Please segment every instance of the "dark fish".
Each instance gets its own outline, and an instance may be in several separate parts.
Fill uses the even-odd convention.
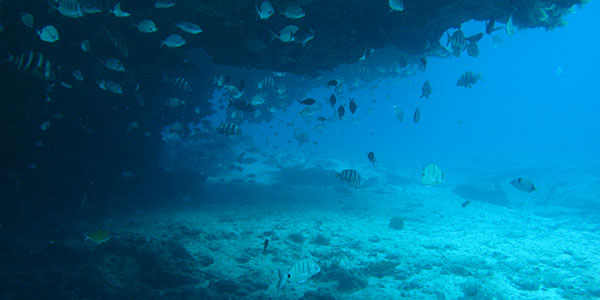
[[[244,89],[245,88],[245,84],[246,84],[244,79],[241,79],[238,85],[238,88],[240,91]]]
[[[459,55],[460,51],[464,49],[466,46],[466,39],[464,33],[459,29],[456,31],[451,35],[447,33],[448,40],[447,42],[447,46],[451,46],[452,50]]]
[[[499,29],[501,29],[501,27],[494,27],[495,25],[495,21],[494,19],[490,19],[490,20],[486,22],[486,30],[485,30],[487,34],[491,34],[495,31]]]
[[[331,80],[328,82],[328,86],[336,86],[338,85],[338,81],[336,80]]]
[[[231,107],[232,106],[236,109],[242,111],[249,112],[253,112],[255,108],[254,107],[254,106],[249,103],[245,101],[233,102],[232,100],[230,103]]]
[[[294,138],[298,141],[300,146],[310,141],[310,140],[307,133],[302,131],[298,131],[294,133]]]
[[[231,122],[222,122],[217,129],[218,132],[225,135],[240,135],[241,131],[238,124]]]
[[[417,107],[413,115],[413,121],[414,123],[418,123],[420,119],[420,109],[418,108]]]
[[[432,92],[432,88],[431,84],[429,80],[426,80],[423,85],[422,88],[422,96],[421,94],[420,98],[426,97],[428,99]]]
[[[326,118],[324,116],[320,116],[316,119],[319,121],[323,121],[322,122],[326,121]]]
[[[421,67],[425,70],[427,67],[427,59],[423,57],[421,58],[420,59]]]
[[[187,92],[191,92],[192,90],[191,85],[189,82],[189,81],[182,77],[175,77],[168,80],[173,84],[173,85],[179,89]]]
[[[338,108],[338,114],[339,120],[343,120],[344,118],[345,110],[343,106],[341,104]]]
[[[316,101],[316,100],[312,98],[309,98],[299,101],[298,102],[305,105],[312,105],[317,102]]]
[[[264,246],[263,250],[263,254],[266,254],[267,249],[269,244],[269,240],[267,239],[265,239],[263,244]]]
[[[355,102],[354,98],[351,98],[349,104],[349,108],[351,113],[354,114],[356,112],[357,106],[356,102]]]
[[[536,189],[534,185],[530,180],[525,178],[520,177],[515,179],[510,182],[514,187],[521,191],[529,193],[535,191],[536,191]]]
[[[470,42],[467,47],[467,54],[472,57],[478,57],[480,52],[479,50],[478,43],[476,42]]]
[[[472,88],[473,84],[475,84],[480,78],[481,80],[481,75],[475,73],[470,71],[466,71],[458,80],[456,86],[461,86],[469,88]]]
[[[370,151],[372,152],[369,152],[367,156],[369,161],[370,162],[374,165],[376,162],[375,155],[374,157],[374,152]]]
[[[470,205],[470,200],[467,200],[463,202],[461,206],[463,208],[467,206],[469,203]]]
[[[330,106],[331,104],[332,108],[335,108],[336,102],[336,98],[334,94],[332,94],[329,98]]]
[[[345,169],[336,176],[349,185],[349,186],[357,188],[360,186],[361,181],[361,177],[359,173],[356,170],[352,169]]]
[[[468,42],[478,42],[483,38],[484,34],[483,33],[479,33],[465,38]]]
[[[28,51],[17,56],[9,55],[6,61],[13,63],[16,67],[18,71],[24,74],[30,75],[39,79],[48,80],[53,80],[54,76],[51,63],[42,53],[32,51]]]

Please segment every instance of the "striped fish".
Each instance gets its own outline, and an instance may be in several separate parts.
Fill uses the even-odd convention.
[[[345,169],[337,175],[337,177],[346,182],[349,186],[357,188],[359,187],[361,182],[361,177],[357,170],[351,169]]]
[[[443,177],[444,179],[444,175],[440,167],[436,164],[431,164],[427,165],[423,170],[421,176],[421,180],[422,184],[427,185],[434,185],[442,183]]]
[[[182,77],[175,77],[168,80],[173,84],[173,85],[179,89],[180,89],[187,92],[191,92],[192,90],[191,85],[189,81]]]
[[[464,33],[459,29],[456,31],[451,35],[447,33],[448,40],[447,41],[447,46],[451,46],[452,51],[454,52],[456,56],[459,56],[461,51],[466,47],[466,39]]]
[[[298,141],[300,146],[310,141],[310,140],[307,133],[302,131],[298,131],[294,133],[294,138]]]
[[[231,122],[222,122],[217,129],[218,132],[222,134],[229,135],[240,135],[241,131],[238,124]]]
[[[84,16],[84,14],[81,3],[79,1],[75,0],[58,0],[56,4],[56,8],[61,15],[71,18],[79,18]]]
[[[9,54],[8,61],[16,65],[18,71],[26,74],[31,75],[37,78],[47,80],[52,80],[53,76],[52,67],[50,62],[42,53],[31,51],[20,54],[17,57]]]
[[[480,52],[479,49],[477,42],[470,42],[467,47],[467,54],[472,57],[478,57]]]
[[[279,276],[278,289],[281,289],[287,282],[302,283],[314,275],[320,272],[320,267],[311,259],[302,259],[291,266],[287,273],[285,273],[280,269],[278,273]]]

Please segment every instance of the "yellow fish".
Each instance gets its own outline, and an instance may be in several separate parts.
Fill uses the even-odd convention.
[[[108,241],[111,237],[111,235],[108,231],[101,229],[95,231],[87,233],[84,234],[85,240],[94,242],[98,244]]]

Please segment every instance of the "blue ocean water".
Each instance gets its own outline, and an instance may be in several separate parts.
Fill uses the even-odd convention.
[[[262,3],[213,3],[159,0],[162,4],[123,1],[120,8],[132,16],[115,17],[115,2],[63,0],[49,3],[0,1],[0,35],[4,59],[0,67],[3,145],[0,196],[0,299],[595,299],[600,298],[599,240],[600,127],[596,69],[600,69],[597,2],[573,6],[574,12],[563,17],[569,24],[550,30],[518,27],[541,8],[550,14],[574,1],[530,1],[512,11],[518,31],[508,36],[504,19],[495,23],[502,28],[481,38],[478,57],[452,53],[445,32],[436,45],[416,53],[399,50],[392,40],[381,41],[375,32],[394,32],[388,28],[373,30],[370,20],[382,27],[420,7],[406,0],[404,12],[389,12],[386,3],[351,3],[323,19],[321,13],[332,8],[308,1],[271,1],[276,14],[262,21],[255,14]],[[272,40],[272,35],[289,23],[300,25],[298,37],[315,34],[308,42]],[[459,29],[468,37],[484,31],[485,21],[466,20],[444,28],[450,34]],[[51,61],[53,78],[40,78],[39,70],[20,60]],[[50,24],[60,33],[59,41],[45,41],[37,31]],[[481,77],[471,88],[457,86],[457,80],[468,71]],[[294,21],[279,12],[298,4],[307,15]],[[204,31],[193,35],[174,26],[182,21],[196,22]],[[133,25],[152,18],[159,31],[144,34]],[[172,34],[182,35],[186,45],[168,47],[163,43]],[[109,70],[108,60],[119,59],[125,71]],[[425,81],[432,83],[431,96],[420,98]],[[499,13],[495,4],[483,5],[482,11]],[[64,15],[71,8],[83,15],[75,19]],[[415,30],[433,30],[419,22]],[[442,24],[457,23],[439,15]],[[349,106],[352,99],[358,104],[354,113]]]

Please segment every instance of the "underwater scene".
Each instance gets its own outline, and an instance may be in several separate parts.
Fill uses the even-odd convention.
[[[301,299],[305,300],[370,299],[600,299],[600,18],[600,4],[587,0],[256,0],[250,1],[166,0],[0,0],[0,131],[0,299]]]

